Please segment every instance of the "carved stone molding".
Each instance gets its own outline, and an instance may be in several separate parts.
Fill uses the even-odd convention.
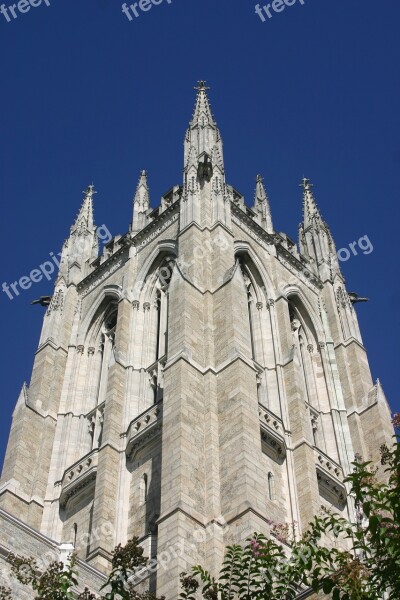
[[[78,345],[76,348],[76,350],[78,354],[83,355],[84,351],[84,346],[82,345]]]
[[[62,289],[59,289],[53,296],[48,307],[47,312],[46,314],[50,316],[51,312],[55,312],[59,310],[62,312],[64,304],[64,294]]]
[[[316,471],[320,495],[326,500],[341,509],[343,509],[346,504],[346,499],[347,493],[344,484],[331,475],[328,474],[317,466]]]
[[[60,498],[60,505],[63,509],[66,507],[69,500],[85,488],[95,481],[97,475],[98,455],[98,449],[97,449],[86,455],[65,471],[61,483],[62,488]]]
[[[162,420],[162,402],[159,403],[150,407],[130,423],[126,436],[127,441],[126,452],[127,456],[131,457],[142,447],[149,443],[161,432]]]
[[[259,403],[259,412],[261,433],[261,437],[263,452],[280,464],[285,460],[286,454],[286,445],[284,437],[284,430],[282,421],[274,413]]]
[[[110,259],[101,265],[94,273],[89,276],[78,285],[78,290],[81,291],[81,297],[83,298],[87,296],[90,292],[103,282],[122,266],[124,260],[113,261],[117,258],[114,254]]]
[[[134,309],[138,310],[140,305],[140,302],[138,300],[134,300],[133,302],[132,300],[132,305],[133,309]]]
[[[136,245],[138,252],[143,249],[146,245],[156,238],[169,227],[179,219],[179,213],[172,215],[172,216],[161,223],[156,228],[156,223],[150,223],[151,226],[142,232],[139,233],[137,237],[144,238],[141,242]],[[167,209],[163,215],[168,213]],[[171,210],[175,210],[172,207]]]
[[[151,306],[149,302],[145,302],[143,305],[144,312],[145,311],[149,311]]]

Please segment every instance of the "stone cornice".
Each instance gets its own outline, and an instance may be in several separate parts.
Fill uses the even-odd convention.
[[[96,480],[98,463],[98,458],[99,448],[93,450],[67,469],[66,469],[60,482],[56,482],[55,485],[61,485],[60,501],[60,505],[63,509],[67,504],[69,499],[78,494],[80,491],[88,486]]]
[[[370,404],[360,409],[354,407],[348,411],[347,412],[347,417],[349,418],[355,414],[355,415],[359,416],[359,417],[372,408],[377,406],[378,404],[378,400],[375,400]]]
[[[122,247],[105,261],[77,285],[77,289],[80,293],[82,298],[87,295],[94,289],[125,264],[128,259],[128,251],[126,247]]]
[[[244,224],[246,228],[242,227],[246,233],[248,233],[252,237],[256,236],[256,241],[260,241],[257,238],[258,238],[268,245],[272,246],[276,244],[274,235],[270,234],[266,231],[251,217],[244,211],[233,202],[235,201],[231,201],[231,205],[232,217],[235,222],[240,226]]]
[[[44,503],[43,499],[38,496],[34,495],[32,497],[27,494],[19,489],[19,482],[12,479],[3,483],[0,489],[0,496],[7,492],[12,495],[29,505],[32,504],[36,504],[42,508],[44,507]]]
[[[295,275],[299,277],[301,281],[311,288],[323,289],[324,285],[320,279],[303,265],[303,263],[287,250],[281,243],[276,245],[278,261],[291,272],[295,271]]]
[[[232,237],[234,237],[234,233],[221,220],[217,220],[211,227],[207,226],[200,226],[196,221],[192,221],[181,230],[179,232],[178,237],[179,237],[193,227],[197,229],[200,233],[206,231],[211,232],[219,227],[223,229]]]
[[[296,272],[296,275],[300,277],[302,281],[311,287],[313,286],[323,290],[324,285],[320,278],[306,268],[303,263],[284,247],[282,237],[278,234],[270,234],[263,229],[259,224],[255,222],[253,218],[247,214],[233,202],[231,202],[232,216],[233,221],[240,227],[267,251],[270,253],[268,246],[275,246],[278,260],[284,266],[290,271],[294,268]],[[304,271],[309,272],[309,276],[305,275]]]
[[[13,515],[6,511],[0,508],[0,519],[7,521],[15,527],[27,533],[36,539],[48,545],[53,548],[58,548],[58,543],[41,533],[32,527],[23,522]]]
[[[32,404],[29,399],[29,395],[25,395],[24,399],[25,407],[31,410],[39,416],[44,419],[50,418],[55,424],[57,421],[57,415],[55,412],[51,411],[45,411],[38,407]]]
[[[158,236],[153,234],[156,234],[161,226],[162,228],[159,234],[179,219],[179,213],[180,199],[177,200],[162,212],[151,222],[147,226],[137,233],[133,235],[129,241],[129,244],[135,247],[139,250],[145,246]]]
[[[59,543],[41,533],[32,527],[23,522],[8,512],[0,508],[0,523],[2,520],[11,524],[15,529],[27,534],[32,538],[42,543],[51,549],[58,555],[61,549]],[[106,575],[85,561],[79,558],[77,558],[76,564],[80,575],[79,579],[83,581],[83,572],[89,573],[100,580],[100,583],[105,583],[107,579]],[[0,544],[0,554],[7,559],[10,554],[10,549],[6,548]]]
[[[161,432],[162,422],[162,400],[147,409],[131,421],[126,433],[122,434],[120,438],[126,438],[126,453],[130,458],[140,446],[146,445],[156,437]]]
[[[210,372],[217,375],[237,361],[239,360],[251,368],[255,373],[259,372],[253,361],[249,359],[239,351],[235,349],[235,352],[231,355],[233,356],[216,366],[208,365],[203,367],[189,356],[189,353],[185,349],[170,358],[169,358],[164,368],[165,371],[180,360],[184,360],[188,364],[203,375],[204,375]]]
[[[69,351],[59,344],[57,345],[54,339],[50,337],[49,337],[38,347],[35,353],[36,354],[37,354],[47,347],[49,347],[56,351],[60,350],[64,352],[67,356],[68,352]]]
[[[347,341],[336,343],[338,344],[334,344],[334,349],[336,350],[341,347],[347,349],[347,347],[354,343],[355,344],[361,348],[365,353],[366,351],[365,345],[364,347],[362,343],[360,343],[356,338],[352,337],[345,340]]]

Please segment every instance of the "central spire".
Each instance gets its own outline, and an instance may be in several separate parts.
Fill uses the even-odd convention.
[[[199,85],[194,88],[198,92],[197,95],[195,108],[194,112],[190,126],[190,128],[212,126],[210,127],[216,128],[216,124],[213,117],[208,97],[207,92],[210,88],[206,86],[206,82],[201,79],[198,83]]]
[[[197,93],[194,111],[187,130],[184,145],[184,190],[185,208],[182,207],[181,226],[183,228],[193,221],[203,225],[213,223],[219,220],[225,223],[229,221],[226,211],[225,201],[229,193],[226,185],[222,143],[221,137],[212,113],[207,93],[208,89],[204,80],[200,80],[195,88]]]
[[[215,120],[213,116],[207,93],[209,89],[206,85],[206,81],[200,80],[194,89],[198,91],[193,115],[188,128],[185,140],[185,168],[187,165],[190,153],[193,161],[193,154],[194,152],[196,161],[203,155],[212,156],[213,150],[217,149],[220,159],[220,166],[222,166],[222,143],[220,134]]]

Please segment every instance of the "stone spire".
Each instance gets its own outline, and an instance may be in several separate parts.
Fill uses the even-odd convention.
[[[150,197],[146,171],[144,169],[141,173],[134,198],[133,211],[132,232],[137,233],[147,225],[147,213],[150,207]]]
[[[89,271],[89,265],[98,255],[98,242],[94,220],[93,197],[96,193],[93,183],[83,192],[84,198],[82,205],[74,223],[71,228],[69,237],[65,242],[63,247],[59,275],[58,280],[61,276],[68,283],[77,283],[85,277]]]
[[[255,196],[253,209],[257,216],[257,220],[262,227],[269,233],[273,233],[273,225],[268,196],[266,192],[262,176],[257,174]]]
[[[308,178],[304,177],[299,186],[303,188],[303,222],[299,227],[299,244],[301,252],[312,259],[319,276],[324,280],[334,278],[335,274],[339,274],[342,277],[337,257],[335,244],[327,223],[323,220],[312,190],[313,186]]]
[[[92,231],[94,224],[93,201],[93,197],[96,192],[93,183],[83,192],[84,196],[84,199],[81,207],[74,224],[71,228],[71,234],[77,232],[86,230],[88,231]]]
[[[299,186],[303,188],[303,208],[304,230],[306,230],[311,226],[321,226],[322,222],[322,218],[320,212],[318,208],[312,191],[313,185],[310,180],[304,177],[301,182]]]
[[[216,128],[216,124],[213,117],[208,97],[207,92],[210,88],[206,86],[206,81],[198,81],[199,86],[195,88],[198,91],[195,108],[192,119],[190,124],[191,128],[199,125],[203,127],[207,124]]]
[[[193,148],[197,153],[196,159],[198,159],[206,154],[209,158],[217,149],[218,158],[216,157],[220,167],[223,167],[222,154],[222,142],[221,137],[212,113],[207,93],[209,89],[205,84],[205,81],[199,81],[199,85],[195,89],[197,90],[197,94],[194,112],[187,131],[185,142],[185,168],[187,167],[190,151]]]
[[[181,211],[181,228],[186,227],[190,222],[210,226],[218,220],[230,227],[229,202],[225,202],[229,194],[226,186],[222,144],[221,137],[212,113],[207,94],[207,88],[204,81],[199,81],[194,112],[186,134],[184,146],[184,195],[185,203]]]

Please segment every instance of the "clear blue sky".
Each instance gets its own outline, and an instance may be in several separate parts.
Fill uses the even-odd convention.
[[[106,224],[113,234],[126,232],[131,216],[131,204],[140,169],[148,169],[153,205],[157,204],[162,193],[182,181],[183,135],[194,106],[194,86],[199,78],[208,80],[213,110],[224,138],[227,179],[251,201],[257,173],[264,174],[276,228],[295,238],[301,215],[301,191],[297,184],[304,174],[311,179],[324,218],[328,221],[339,249],[367,234],[374,247],[373,253],[354,256],[342,265],[349,289],[371,298],[370,303],[358,305],[357,310],[374,377],[379,377],[394,409],[400,409],[396,380],[399,364],[399,282],[398,273],[400,137],[399,0],[304,0],[263,22],[254,12],[255,0],[167,0],[131,21],[121,11],[121,0],[52,0],[8,22],[0,13],[1,93],[0,112],[2,244],[0,282],[14,282],[47,259],[50,252],[58,253],[81,202],[81,191],[93,180],[96,186],[96,223]],[[29,380],[44,309],[29,304],[32,299],[52,292],[52,284],[42,281],[12,300],[0,291],[2,317],[0,464],[7,437],[11,414],[23,381]]]

